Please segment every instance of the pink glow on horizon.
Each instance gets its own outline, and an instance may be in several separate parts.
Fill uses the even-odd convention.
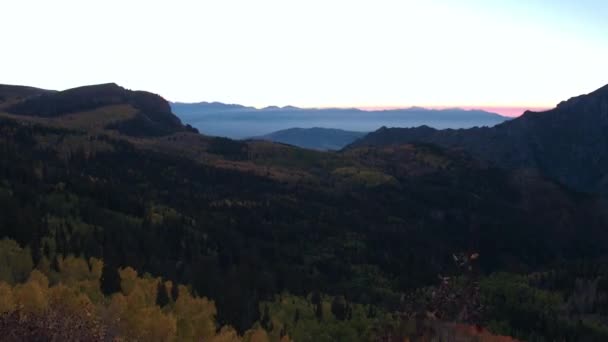
[[[500,106],[421,106],[422,108],[431,109],[441,109],[458,108],[466,110],[483,110],[489,112],[496,113],[504,116],[513,117],[517,117],[523,114],[527,110],[538,112],[543,111],[550,109],[550,107],[522,106],[518,107]],[[375,107],[359,107],[359,109],[372,111],[373,110],[383,110],[406,109],[412,107],[388,106],[384,107],[380,106]]]

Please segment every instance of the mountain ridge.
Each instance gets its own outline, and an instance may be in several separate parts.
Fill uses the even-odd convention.
[[[444,111],[481,112],[492,114],[507,118],[509,117],[494,112],[485,110],[481,108],[464,108],[457,106],[442,108],[437,108],[421,106],[409,106],[385,108],[379,107],[364,107],[348,106],[344,107],[338,106],[326,106],[320,107],[316,106],[308,107],[304,107],[289,105],[282,106],[272,105],[260,107],[244,105],[236,103],[231,103],[219,101],[200,101],[196,102],[180,101],[169,101],[170,104],[174,105],[197,106],[215,106],[223,108],[238,108],[256,110],[261,111],[267,109],[274,110],[278,109],[291,110],[353,110],[363,112],[412,111],[417,111],[421,110],[428,111]]]
[[[608,85],[588,94],[577,96],[561,102],[553,109],[541,112],[528,111],[518,118],[501,123],[493,127],[439,130],[427,127],[407,128],[383,128],[371,133],[350,145],[346,149],[359,146],[378,146],[414,142],[432,143],[451,148],[461,148],[480,158],[491,161],[502,167],[511,168],[536,168],[556,180],[579,190],[608,194],[608,176],[600,171],[608,169]]]
[[[134,107],[135,115],[125,115],[125,119],[106,123],[106,128],[117,130],[125,134],[134,136],[143,135],[167,135],[175,132],[191,130],[191,128],[182,124],[180,119],[172,113],[169,103],[159,95],[144,91],[133,91],[120,86],[115,83],[106,83],[73,88],[61,91],[31,90],[28,95],[23,97],[3,108],[6,112],[16,115],[60,119],[66,115],[95,110],[101,108],[112,106],[124,105]],[[7,92],[11,89],[30,89],[5,86]],[[1,96],[3,88],[0,88]]]
[[[422,109],[415,107],[400,109],[368,110],[353,108],[298,108],[293,106],[256,108],[232,104],[228,105],[216,102],[209,103],[196,104],[172,103],[172,109],[183,121],[197,128],[205,134],[240,139],[255,136],[260,136],[273,132],[295,127],[308,128],[317,127],[339,129],[350,131],[372,131],[382,126],[390,125],[404,127],[413,127],[425,124],[439,128],[453,128],[483,126],[492,126],[510,119],[495,113],[479,110],[451,109]]]

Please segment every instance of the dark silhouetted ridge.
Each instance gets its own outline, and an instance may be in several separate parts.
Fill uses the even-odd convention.
[[[53,118],[68,114],[81,112],[114,105],[130,105],[139,111],[133,119],[112,123],[108,128],[116,129],[122,133],[129,135],[141,136],[150,135],[164,135],[179,131],[191,129],[182,124],[179,118],[172,113],[169,103],[159,95],[143,91],[132,91],[119,86],[114,83],[107,83],[80,87],[57,92],[45,92],[29,97],[23,101],[11,106],[6,110],[15,114]]]
[[[536,168],[552,178],[578,190],[608,194],[608,120],[608,85],[589,94],[578,96],[562,102],[554,109],[543,112],[527,112],[519,118],[490,127],[453,130],[434,130],[427,127],[382,129],[372,133],[350,145],[350,148],[364,146],[382,146],[415,142],[432,143],[453,148],[463,148],[478,157],[495,162],[497,165],[508,168]]]
[[[50,93],[53,91],[33,87],[16,85],[8,85],[0,84],[0,103],[10,100],[20,100],[25,98],[42,94],[46,93]]]

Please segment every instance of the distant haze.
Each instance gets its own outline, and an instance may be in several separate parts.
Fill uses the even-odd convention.
[[[541,107],[535,106],[519,107],[499,106],[501,107],[489,106],[480,107],[478,106],[459,106],[458,109],[471,110],[480,110],[499,114],[503,116],[512,117],[517,117],[521,115],[527,111],[532,111],[539,112],[548,110],[553,107]],[[388,110],[405,109],[401,107],[390,107],[382,106],[380,107],[361,107],[358,109],[369,111]],[[452,107],[440,106],[425,106],[425,108],[432,109],[449,109]]]
[[[491,126],[509,119],[498,114],[477,110],[447,109],[439,110],[414,107],[406,109],[369,111],[370,110],[328,108],[322,109],[307,109],[292,107],[268,107],[260,109],[238,105],[230,105],[216,102],[212,103],[202,103],[172,103],[172,110],[184,122],[192,125],[206,135],[223,136],[238,139],[264,135],[272,132],[296,127],[303,128],[310,128],[317,127],[338,129],[359,132],[368,132],[373,131],[383,126],[392,127],[414,127],[425,125],[439,129],[446,128],[467,128],[477,126]]]

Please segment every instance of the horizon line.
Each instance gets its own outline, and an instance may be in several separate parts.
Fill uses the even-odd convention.
[[[389,106],[302,106],[287,105],[283,106],[276,105],[262,106],[253,106],[236,103],[232,103],[217,101],[199,101],[195,102],[177,101],[169,101],[170,103],[181,104],[196,104],[207,103],[211,104],[215,103],[220,104],[241,106],[258,110],[273,108],[283,109],[288,108],[294,108],[306,110],[342,109],[355,109],[363,111],[379,111],[402,110],[413,109],[418,108],[428,110],[450,110],[448,109],[469,111],[478,110],[509,117],[517,117],[522,115],[527,111],[540,112],[550,110],[556,106],[527,106],[523,105],[515,106],[493,106],[481,105],[477,106],[473,105],[423,105],[397,106],[393,105]]]
[[[442,110],[455,109],[471,111],[474,110],[479,110],[501,115],[501,116],[516,117],[523,115],[527,111],[540,112],[548,110],[555,107],[543,106],[473,106],[469,105],[453,106],[440,106],[433,105],[429,106],[411,106],[407,107],[395,106],[377,106],[355,107],[358,109],[368,111],[394,110],[416,108],[423,108],[429,110]]]

